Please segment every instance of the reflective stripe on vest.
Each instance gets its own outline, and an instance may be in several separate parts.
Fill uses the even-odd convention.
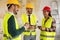
[[[23,34],[28,36],[29,34],[30,36],[30,31],[26,31],[22,33],[25,33]],[[35,30],[34,32],[33,30],[31,33],[33,35],[35,36],[36,34]]]
[[[13,39],[10,34],[8,32],[8,22],[9,18],[13,15],[9,13],[6,13],[6,14],[3,21],[3,34],[6,34],[6,36],[12,38],[13,40],[21,40],[21,35],[16,38],[15,38]],[[16,25],[16,29],[20,28],[19,27],[16,19],[15,18]],[[3,40],[9,40],[5,37],[3,37]]]
[[[48,40],[52,39],[50,40],[54,39],[56,33],[54,32],[53,32],[41,31],[40,36],[41,40],[43,37],[43,39],[47,40],[50,39]],[[44,18],[43,17],[42,23],[42,27],[47,28],[51,28],[52,23],[53,19],[51,16],[46,22],[44,25],[44,23],[46,19]]]
[[[36,20],[37,20],[35,15],[31,14],[30,17],[30,24],[32,25],[36,25]],[[28,19],[29,21],[28,16],[27,14],[26,14],[22,14],[22,20],[23,24],[28,23],[29,23]],[[30,35],[30,32],[24,32],[24,35]],[[36,32],[32,32],[32,35],[36,35]]]

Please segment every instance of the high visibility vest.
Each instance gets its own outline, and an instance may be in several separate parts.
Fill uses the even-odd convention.
[[[54,38],[56,33],[54,32],[53,32],[41,31],[40,35],[40,39],[45,40],[54,40]],[[47,28],[51,28],[52,23],[53,19],[51,16],[46,22],[44,25],[44,23],[46,19],[44,18],[43,17],[42,23],[42,27]]]
[[[30,24],[32,25],[36,25],[36,22],[37,20],[35,15],[31,14],[30,17]],[[28,23],[29,23],[28,19],[28,15],[26,14],[22,14],[22,20],[23,24]],[[30,35],[30,33],[31,32],[23,32],[24,35]],[[36,32],[35,31],[31,33],[32,35],[36,35]]]
[[[17,36],[19,37],[14,38],[13,39],[12,37],[8,32],[8,22],[9,18],[13,15],[9,13],[6,13],[6,14],[3,21],[3,35],[4,33],[7,37],[3,37],[3,40],[9,40],[6,38],[9,37],[13,40],[21,40],[21,35]],[[15,18],[16,28],[16,29],[20,29],[19,28],[16,18],[14,17]]]

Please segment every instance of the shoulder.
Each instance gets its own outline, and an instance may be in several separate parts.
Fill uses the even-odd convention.
[[[4,20],[8,20],[11,16],[14,16],[12,14],[8,13],[6,13],[4,17]]]
[[[21,18],[25,18],[27,16],[26,13],[23,13],[21,16]]]
[[[36,15],[34,14],[32,14],[30,15],[36,17]]]
[[[44,18],[42,18],[42,21],[46,19]]]
[[[25,13],[23,13],[22,16],[27,14]]]
[[[54,23],[55,25],[56,21],[55,18],[51,17],[53,25]]]

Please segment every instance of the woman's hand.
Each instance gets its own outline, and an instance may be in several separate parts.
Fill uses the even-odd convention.
[[[45,31],[46,28],[42,27],[43,26],[38,26],[38,27],[40,30]]]

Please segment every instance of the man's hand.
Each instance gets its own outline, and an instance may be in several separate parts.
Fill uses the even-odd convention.
[[[45,31],[45,28],[43,27],[40,29],[43,31]]]
[[[30,29],[29,27],[30,31],[32,29],[36,29],[36,26],[34,25],[30,25]]]
[[[38,27],[41,31],[41,26],[39,26]]]
[[[29,23],[25,23],[24,26],[25,29],[27,30],[29,27],[30,26]]]

